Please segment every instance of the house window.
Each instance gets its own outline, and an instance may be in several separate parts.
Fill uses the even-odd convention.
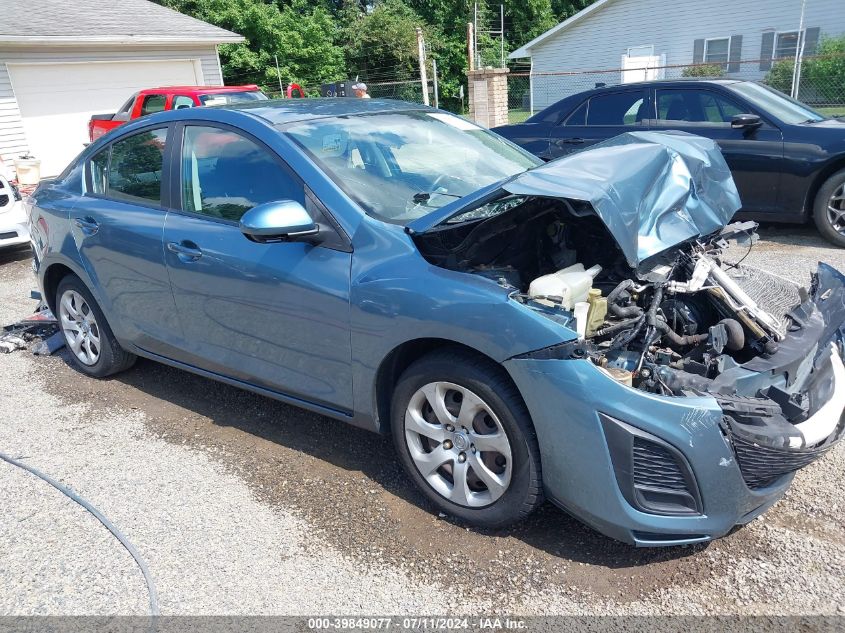
[[[650,57],[654,56],[654,45],[645,45],[643,46],[629,47],[627,50],[627,57]]]
[[[704,60],[706,64],[727,64],[729,57],[730,38],[716,38],[714,39],[709,39],[705,41]]]
[[[799,43],[799,31],[777,33],[774,55],[774,59],[791,58],[796,57]]]

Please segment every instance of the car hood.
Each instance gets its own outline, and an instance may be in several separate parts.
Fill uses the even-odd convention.
[[[724,227],[740,207],[739,195],[723,156],[714,141],[686,133],[673,132],[635,132],[623,134],[584,150],[536,167],[482,190],[485,195],[470,195],[410,223],[407,228],[412,233],[424,233],[503,194],[569,199],[589,203],[617,242],[629,264],[634,267],[644,260],[690,239],[711,233]]]

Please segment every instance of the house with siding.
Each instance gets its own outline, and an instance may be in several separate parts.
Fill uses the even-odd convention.
[[[801,30],[801,0],[677,0],[668,4],[663,0],[597,0],[593,4],[519,48],[510,55],[511,59],[530,58],[531,68],[530,98],[535,112],[570,94],[593,88],[598,82],[610,85],[642,80],[681,77],[685,66],[695,64],[720,65],[726,77],[762,79],[778,59],[794,57],[802,37],[805,55],[811,55],[822,36],[837,36],[845,33],[845,0],[807,0],[803,26]]]
[[[88,139],[87,122],[92,114],[116,111],[135,92],[144,88],[172,85],[223,85],[217,44],[244,41],[240,36],[145,0],[121,0],[117,3],[95,0],[3,0],[0,14],[0,156],[9,167],[19,155],[29,153],[42,160],[42,175],[57,175],[84,146]]]

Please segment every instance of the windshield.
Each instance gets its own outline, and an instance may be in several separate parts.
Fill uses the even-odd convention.
[[[269,100],[261,91],[253,90],[252,91],[230,92],[225,93],[209,94],[200,95],[199,98],[202,104],[207,106],[226,105],[254,101]]]
[[[496,135],[462,118],[441,112],[407,111],[324,118],[285,125],[284,131],[306,150],[325,172],[369,213],[387,221],[404,224],[481,188],[522,172],[543,162]]]
[[[813,110],[808,106],[780,92],[762,84],[754,82],[741,82],[726,86],[760,108],[761,111],[768,113],[787,124],[795,124],[825,120],[824,116]]]

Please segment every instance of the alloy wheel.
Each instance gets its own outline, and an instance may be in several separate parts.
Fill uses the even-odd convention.
[[[828,219],[831,227],[839,233],[845,235],[845,183],[835,189],[828,201],[827,208]]]
[[[405,440],[411,457],[418,471],[436,492],[453,503],[466,507],[482,507],[492,504],[507,491],[512,473],[512,455],[510,443],[502,425],[490,406],[476,394],[462,386],[447,382],[431,382],[418,389],[411,398],[405,412]]]
[[[91,308],[83,296],[74,290],[67,290],[62,294],[59,304],[59,321],[68,347],[80,362],[87,366],[94,366],[100,358],[101,348],[100,340],[101,332]]]

